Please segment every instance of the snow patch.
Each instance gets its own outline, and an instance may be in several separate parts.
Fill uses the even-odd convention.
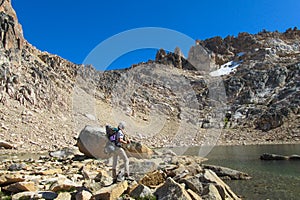
[[[242,60],[241,62],[237,62],[231,61],[230,62],[223,64],[218,70],[210,72],[210,75],[213,76],[219,76],[226,75],[230,74],[230,73],[235,71],[237,67],[241,64]]]

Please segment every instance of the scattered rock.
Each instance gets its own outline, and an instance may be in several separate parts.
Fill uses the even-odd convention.
[[[199,195],[201,195],[203,191],[203,187],[201,182],[200,181],[200,174],[198,174],[194,176],[189,176],[181,179],[177,182],[182,183],[184,183],[186,188],[190,189],[191,190]]]
[[[246,173],[235,170],[229,168],[218,166],[213,165],[209,165],[203,164],[204,169],[209,169],[216,173],[221,179],[239,180],[247,180],[252,178],[247,174]]]
[[[68,148],[67,148],[60,150],[51,152],[48,154],[52,157],[59,158],[61,159],[66,158],[70,156],[73,156],[75,154],[74,151]]]
[[[81,186],[77,184],[70,180],[66,178],[60,178],[51,185],[50,190],[54,192],[63,191],[68,191],[76,189],[74,188]]]
[[[300,155],[291,155],[290,157],[289,155],[289,160],[300,160]]]
[[[210,199],[217,200],[223,200],[217,188],[214,184],[209,184],[205,186],[204,189],[202,196],[202,199],[205,200],[212,200]]]
[[[113,181],[112,177],[109,175],[107,171],[103,170],[98,170],[98,173],[94,179],[95,181],[100,183],[102,186],[106,186],[112,183]]]
[[[26,164],[22,163],[13,163],[15,164],[11,164],[8,168],[9,171],[16,171],[25,170],[26,168]]]
[[[75,195],[75,199],[78,200],[90,200],[92,197],[93,195],[88,191],[84,190],[80,192],[79,192]]]
[[[0,148],[11,149],[15,148],[13,147],[15,146],[5,141],[1,140],[0,141]]]
[[[36,172],[37,175],[48,175],[61,174],[62,173],[62,169],[60,168],[56,168],[58,169],[50,169],[42,171]]]
[[[275,154],[265,153],[259,157],[261,158],[259,159],[264,160],[300,160],[300,155],[295,155],[287,156]]]
[[[28,199],[38,199],[39,197],[36,192],[27,191],[25,192],[20,192],[16,194],[12,195],[12,200]],[[54,197],[55,198],[57,195]]]
[[[38,197],[40,198],[47,199],[54,199],[59,195],[57,193],[50,191],[38,191],[40,192],[36,192],[38,193]]]
[[[94,193],[93,198],[97,200],[103,199],[104,200],[114,200],[118,198],[127,190],[128,186],[128,182],[126,181],[122,181],[121,183],[115,184],[111,186],[102,188],[98,191]]]
[[[147,159],[151,158],[153,154],[153,150],[152,150],[145,145],[141,143],[132,141],[131,143],[123,147],[128,155],[129,156],[142,159]]]
[[[151,196],[152,194],[152,193],[151,189],[144,185],[139,184],[134,190],[130,192],[130,196],[134,198],[144,198],[148,196]]]
[[[0,177],[0,186],[7,185],[14,183],[25,181],[25,178],[20,174],[2,174]]]
[[[159,170],[156,170],[156,171],[148,173],[138,182],[141,184],[147,186],[151,188],[154,188],[159,185],[163,183],[164,183],[166,176],[167,175],[163,172]]]
[[[204,186],[204,191],[207,187],[208,185],[209,192],[209,194],[212,190],[214,195],[216,193],[215,188],[211,185],[213,184],[217,189],[218,193],[221,197],[221,199],[229,199],[240,200],[240,198],[234,193],[232,191],[229,186],[224,183],[214,172],[208,169],[205,169],[204,175],[200,176],[200,181],[202,182]]]
[[[71,200],[72,197],[70,193],[66,192],[61,192],[63,193],[59,193],[58,196],[54,199],[57,200]]]
[[[135,174],[143,175],[154,171],[158,168],[158,164],[154,161],[150,160],[145,160],[132,158],[128,158],[130,159],[130,171]]]
[[[288,160],[288,157],[286,156],[274,154],[265,153],[259,157],[261,158],[259,159],[264,160]]]
[[[157,198],[160,199],[170,200],[177,199],[188,200],[192,200],[192,199],[188,193],[184,188],[183,186],[177,183],[171,178],[167,178],[164,184],[156,189],[155,193],[154,193]]]
[[[136,180],[131,182],[129,186],[126,180],[118,183],[112,183],[112,178],[109,172],[111,167],[109,163],[99,160],[87,158],[79,161],[74,159],[74,157],[68,157],[64,159],[57,159],[46,156],[41,156],[39,160],[33,160],[29,159],[23,160],[14,160],[15,164],[26,163],[27,169],[16,172],[14,171],[4,171],[0,178],[0,189],[6,196],[16,192],[21,193],[13,198],[50,199],[116,199],[121,196],[126,199],[139,198],[152,198],[163,195],[168,199],[176,198],[191,199],[199,199],[203,196],[208,195],[212,196],[211,192],[204,193],[209,189],[213,191],[213,187],[208,184],[213,184],[217,189],[221,198],[236,199],[229,187],[210,170],[201,168],[201,163],[196,164],[202,159],[193,159],[190,157],[179,156],[179,158],[170,160],[169,159],[163,160],[164,155],[156,154],[156,157],[148,161],[134,158],[130,158],[130,168],[137,170],[146,168],[138,173],[135,170],[131,171]],[[28,190],[33,192],[31,193],[22,193]],[[156,169],[150,172],[148,170]],[[12,161],[4,161],[9,163]],[[174,164],[169,164],[175,162]]]
[[[85,114],[85,115],[89,120],[96,121],[96,117],[94,115],[90,114]]]
[[[34,182],[16,182],[18,183],[14,183],[4,187],[1,188],[5,191],[6,191],[14,193],[17,193],[27,191],[35,191],[38,189],[35,186]]]
[[[193,200],[202,200],[201,196],[196,193],[192,190],[191,189],[187,189],[188,194],[189,194],[192,199]]]

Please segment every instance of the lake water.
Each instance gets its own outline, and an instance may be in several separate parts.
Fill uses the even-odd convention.
[[[234,169],[248,173],[253,178],[250,180],[225,181],[236,194],[240,195],[243,199],[256,200],[274,199],[291,200],[293,199],[298,200],[300,199],[300,161],[297,160],[291,161],[286,160],[282,161],[263,161],[259,159],[260,155],[264,153],[271,153],[283,155],[289,155],[296,154],[300,155],[300,144],[294,144],[290,145],[253,145],[247,146],[220,146],[214,147],[210,153],[206,156],[209,160],[204,163],[218,165]],[[185,155],[198,155],[199,147],[194,147],[188,149]]]

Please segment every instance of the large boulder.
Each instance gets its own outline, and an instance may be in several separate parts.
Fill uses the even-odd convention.
[[[264,131],[268,131],[272,129],[274,129],[281,126],[283,123],[283,121],[284,115],[283,115],[279,112],[270,111],[266,111],[266,113],[265,113],[259,117],[256,121],[256,128],[261,130]]]
[[[81,152],[87,156],[91,157],[98,158],[106,159],[110,157],[110,155],[104,152],[104,148],[108,140],[106,136],[105,128],[95,127],[87,125],[80,133],[78,138],[77,141],[77,145],[80,151]]]
[[[112,156],[111,154],[104,153],[104,149],[106,144],[108,140],[106,133],[105,128],[97,127],[95,127],[87,125],[80,133],[78,138],[77,141],[77,145],[80,151],[81,152],[87,156],[97,158],[106,159]],[[152,150],[145,145],[138,142],[136,142],[132,141],[131,143],[123,146],[126,152],[129,157],[142,158],[148,159],[152,157],[153,153],[153,150]]]

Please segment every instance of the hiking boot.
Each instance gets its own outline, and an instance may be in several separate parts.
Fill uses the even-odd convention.
[[[118,181],[118,177],[117,174],[116,169],[112,169],[113,185],[114,184],[118,182],[119,182],[121,181]]]
[[[127,174],[125,174],[124,177],[125,180],[130,181],[134,181],[134,178],[130,176]]]

